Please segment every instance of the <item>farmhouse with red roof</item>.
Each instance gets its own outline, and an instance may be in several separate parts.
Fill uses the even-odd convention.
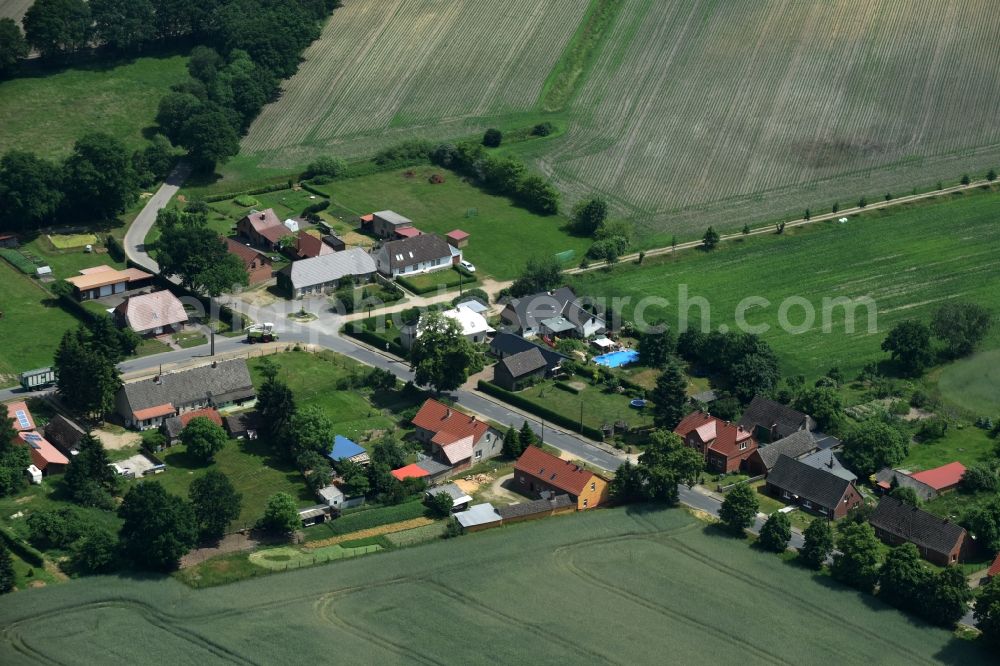
[[[959,462],[953,462],[940,467],[911,474],[912,478],[932,488],[937,492],[940,493],[952,490],[958,486],[966,470],[965,466]]]
[[[68,458],[38,432],[32,416],[25,402],[21,401],[12,403],[6,405],[8,416],[13,419],[18,438],[13,441],[29,447],[32,465],[44,475],[62,472],[69,463]],[[38,471],[31,474],[37,475]]]
[[[756,450],[758,445],[750,430],[746,430],[741,426],[718,418],[703,412],[694,412],[683,419],[674,430],[684,441],[687,445],[699,451],[705,457],[708,468],[720,473],[728,473],[738,471]]]
[[[495,457],[502,452],[502,434],[484,422],[472,416],[458,411],[436,400],[428,399],[411,421],[416,429],[416,438],[430,447],[432,456],[437,460],[450,466],[453,472],[461,471],[480,461]]]
[[[548,453],[535,446],[528,446],[515,464],[514,483],[519,491],[533,498],[542,497],[550,498],[562,494],[568,494],[578,510],[594,508],[607,501],[609,490],[606,479],[575,464]]]

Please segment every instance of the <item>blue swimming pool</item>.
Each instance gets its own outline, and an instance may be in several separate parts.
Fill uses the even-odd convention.
[[[639,356],[638,351],[629,349],[609,353],[598,356],[594,358],[594,363],[611,368],[618,368],[636,362]]]

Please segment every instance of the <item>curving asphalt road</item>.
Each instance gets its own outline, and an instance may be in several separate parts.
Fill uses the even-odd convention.
[[[124,249],[127,257],[138,265],[143,267],[155,273],[159,273],[159,266],[145,250],[145,239],[156,220],[158,212],[167,205],[183,184],[191,171],[190,165],[182,160],[175,167],[160,187],[152,196],[126,232],[124,240]]]

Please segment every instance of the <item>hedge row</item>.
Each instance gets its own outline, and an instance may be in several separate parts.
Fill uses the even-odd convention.
[[[125,262],[127,257],[124,249],[117,239],[109,233],[105,238],[105,245],[110,256],[116,261],[121,262]]]
[[[569,383],[562,381],[557,381],[554,385],[558,388],[573,394],[577,395],[581,393],[580,389],[569,384]]]
[[[290,179],[279,183],[275,183],[243,191],[233,192],[214,195],[208,195],[202,198],[207,203],[213,203],[233,199],[238,196],[263,194],[292,188],[292,180]]]
[[[357,330],[352,326],[346,326],[343,330],[344,333],[361,341],[379,350],[385,350],[394,355],[404,358],[408,356],[407,352],[399,343],[388,341],[371,331],[365,330]]]
[[[496,385],[481,379],[478,383],[479,390],[555,424],[581,434],[597,441],[603,441],[604,437],[603,432],[595,428],[581,424],[576,420],[537,404],[515,393],[510,392]]]
[[[44,567],[44,557],[40,552],[30,545],[21,540],[6,527],[0,525],[0,537],[5,543],[10,551],[16,554],[23,560],[29,564],[36,567]]]

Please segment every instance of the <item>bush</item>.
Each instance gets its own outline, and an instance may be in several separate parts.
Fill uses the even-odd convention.
[[[936,441],[944,437],[948,427],[947,421],[939,417],[936,417],[922,421],[916,435],[917,439],[923,442],[929,442]]]
[[[531,131],[531,135],[542,137],[549,136],[554,130],[554,125],[550,122],[543,122],[534,126]]]
[[[961,479],[961,489],[965,492],[973,493],[982,491],[995,492],[1000,484],[995,470],[987,464],[980,463],[967,468]]]
[[[910,400],[910,405],[916,409],[920,409],[926,406],[929,402],[929,397],[925,391],[918,389],[912,393]]]
[[[495,128],[490,128],[485,133],[482,142],[485,147],[495,148],[500,146],[503,139],[503,135],[501,131]]]
[[[260,202],[255,198],[249,195],[237,195],[233,200],[238,206],[245,207],[252,207],[259,206]]]
[[[343,176],[348,168],[348,164],[344,159],[325,156],[316,159],[308,165],[303,175],[304,179],[314,178],[317,176],[322,176],[330,179],[334,179]]]
[[[427,160],[430,156],[433,148],[432,143],[419,139],[412,139],[387,148],[377,153],[373,159],[378,166],[400,165]]]
[[[0,526],[0,539],[7,545],[8,549],[30,565],[40,567],[44,567],[44,557],[40,552],[17,537],[6,526]]]

